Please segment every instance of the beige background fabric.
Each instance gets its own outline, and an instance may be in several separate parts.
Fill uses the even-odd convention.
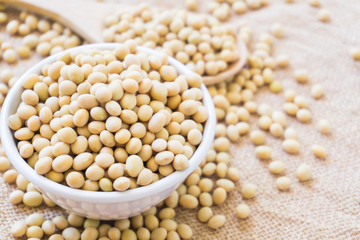
[[[356,45],[360,48],[360,2],[356,0],[322,0],[323,7],[329,9],[331,16],[331,23],[323,23],[317,20],[318,9],[310,7],[306,1],[295,0],[294,4],[286,4],[284,0],[269,0],[269,6],[256,11],[251,11],[241,16],[233,17],[233,22],[247,21],[254,33],[254,40],[261,32],[268,31],[273,22],[283,23],[285,38],[275,40],[273,52],[274,56],[284,53],[289,55],[291,63],[289,68],[277,71],[275,77],[282,82],[285,89],[292,88],[299,94],[310,97],[310,84],[298,85],[292,76],[293,69],[304,68],[309,70],[310,82],[323,84],[325,91],[325,97],[319,101],[311,100],[311,110],[313,114],[313,121],[309,124],[302,124],[289,117],[289,123],[298,131],[301,148],[300,154],[292,156],[284,153],[281,149],[281,140],[268,136],[267,141],[273,149],[273,159],[284,161],[286,168],[285,174],[291,178],[292,186],[290,192],[279,192],[275,186],[275,177],[268,172],[268,161],[259,161],[254,155],[254,147],[247,137],[243,137],[231,147],[232,165],[239,167],[241,172],[240,182],[223,206],[214,208],[215,213],[226,213],[227,221],[224,227],[215,231],[197,221],[197,212],[178,208],[176,220],[180,223],[191,224],[196,239],[360,239],[360,191],[360,113],[360,62],[354,62],[348,52],[349,48]],[[12,239],[8,232],[12,223],[34,211],[40,211],[50,217],[59,212],[47,208],[31,209],[21,206],[12,206],[8,201],[8,196],[13,187],[5,184],[0,177],[0,239]],[[255,199],[244,201],[250,205],[252,212],[248,220],[238,220],[235,215],[235,207],[242,201],[239,185],[248,182],[254,183],[259,187]],[[276,95],[263,88],[256,96],[257,102],[267,102],[274,106],[274,109],[280,109],[284,99],[281,94]],[[295,177],[295,170],[300,163],[307,163],[313,167],[313,180],[306,183],[299,183]],[[317,121],[324,118],[329,119],[334,130],[330,136],[321,135],[316,128]],[[320,144],[328,149],[328,157],[324,160],[315,159],[309,147],[313,144]],[[165,1],[155,0],[146,2],[154,5],[184,7],[183,1]],[[123,3],[136,4],[141,1],[120,1]],[[205,11],[206,4],[211,1],[202,1],[202,10]],[[257,121],[256,117],[252,117],[252,122]]]

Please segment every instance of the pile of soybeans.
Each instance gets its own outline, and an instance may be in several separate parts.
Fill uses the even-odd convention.
[[[240,182],[241,170],[232,166],[231,144],[247,137],[254,145],[254,155],[268,166],[269,173],[277,177],[273,184],[281,192],[291,191],[291,184],[300,184],[312,179],[312,166],[301,163],[293,174],[300,182],[292,182],[285,172],[285,163],[273,158],[271,147],[267,146],[266,138],[271,136],[280,140],[284,154],[296,154],[301,150],[296,129],[288,126],[288,119],[292,118],[304,124],[312,122],[312,113],[309,107],[309,97],[298,95],[294,89],[285,89],[275,75],[276,70],[288,67],[290,58],[286,55],[272,56],[273,40],[285,36],[282,24],[273,23],[269,33],[264,33],[255,41],[252,37],[252,30],[245,25],[239,30],[219,22],[228,19],[232,9],[239,14],[268,5],[267,1],[219,1],[211,5],[209,10],[218,20],[210,16],[191,14],[183,10],[172,10],[172,14],[142,6],[132,14],[124,10],[105,19],[104,42],[122,42],[124,50],[132,56],[127,59],[118,52],[112,53],[104,52],[91,55],[71,56],[67,62],[59,61],[43,69],[42,75],[33,77],[22,96],[22,101],[17,114],[8,119],[18,141],[19,152],[38,173],[74,188],[95,191],[121,191],[149,184],[175,171],[185,169],[191,156],[202,138],[203,125],[207,118],[206,110],[202,105],[202,96],[199,86],[202,81],[199,76],[214,75],[227,69],[238,57],[236,45],[238,37],[248,45],[249,54],[246,67],[230,80],[208,87],[216,108],[217,123],[215,139],[211,149],[202,163],[186,180],[183,184],[165,200],[142,214],[134,217],[110,222],[84,218],[75,214],[56,211],[56,216],[46,218],[36,211],[42,206],[55,208],[56,204],[45,196],[13,168],[1,148],[0,169],[5,182],[14,186],[14,190],[9,196],[9,201],[21,209],[31,207],[32,213],[24,219],[14,222],[9,230],[14,237],[26,237],[33,240],[47,238],[51,240],[94,239],[108,240],[127,239],[191,239],[193,232],[189,224],[176,222],[176,212],[184,208],[196,212],[197,220],[212,229],[224,227],[227,219],[237,217],[242,221],[250,216],[251,210],[246,202],[260,194],[255,183],[248,183],[245,178]],[[9,40],[0,42],[3,59],[7,64],[16,64],[19,58],[28,58],[32,53],[44,56],[81,44],[80,38],[61,25],[32,14],[3,8],[0,14],[0,23],[6,25],[6,31],[11,36]],[[143,62],[134,55],[136,43],[153,48],[178,59],[199,75],[177,76],[177,72],[162,59],[148,57],[148,62],[155,71],[149,72],[138,65],[127,62]],[[270,104],[257,102],[256,97],[260,90],[274,93],[285,100],[282,109],[274,109]],[[2,103],[8,91],[17,79],[10,70],[2,70],[0,74],[0,99]],[[221,214],[221,207],[234,189],[240,189],[242,197],[230,216]],[[307,69],[295,69],[292,77],[300,84],[310,83]],[[320,134],[327,135],[331,133],[331,124],[326,118],[315,123]],[[326,157],[327,150],[320,143],[312,145],[311,150],[316,157],[322,159]],[[310,93],[313,99],[320,99],[325,95],[321,84],[312,84]],[[325,9],[320,9],[317,18],[324,22],[330,22],[330,13]],[[197,10],[197,0],[185,1],[190,11]],[[355,60],[360,60],[360,50],[356,47],[349,52]],[[12,36],[21,39],[21,44],[15,48],[11,41]],[[123,91],[119,97],[109,89],[110,85]],[[114,78],[104,73],[120,75],[129,65],[124,77]],[[258,117],[257,126],[250,126],[250,117]],[[148,76],[141,82],[136,80],[144,70]],[[319,1],[312,0],[308,3],[315,8],[320,6]],[[11,19],[6,14],[11,11],[16,13],[16,19]],[[147,84],[151,82],[160,91],[152,91]],[[121,154],[112,148],[117,144],[121,144]],[[84,154],[88,147],[97,154]],[[91,85],[85,84],[85,79],[92,79]],[[40,103],[44,104],[41,110],[35,107]],[[170,79],[161,83],[155,79]],[[54,82],[60,76],[64,81]],[[114,124],[123,128],[113,129]],[[78,157],[83,158],[76,164]],[[57,131],[57,137],[51,138]],[[129,176],[123,176],[126,170]],[[143,160],[148,160],[144,167]]]

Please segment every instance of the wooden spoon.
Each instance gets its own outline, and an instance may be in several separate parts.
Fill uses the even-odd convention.
[[[103,42],[104,21],[106,17],[112,14],[121,7],[132,8],[132,6],[126,5],[107,3],[106,4],[102,3],[85,0],[0,0],[0,3],[4,3],[27,10],[28,10],[63,24],[68,27],[85,40],[90,43],[99,43]],[[213,76],[204,76],[203,79],[206,86],[224,81],[234,76],[245,65],[247,57],[247,51],[246,46],[240,38],[238,38],[238,46],[240,54],[239,60],[231,64],[231,66],[225,71]]]
[[[235,62],[230,65],[228,69],[216,75],[212,76],[203,76],[203,78],[205,85],[210,85],[218,83],[226,80],[229,79],[239,72],[244,66],[246,64],[247,58],[247,48],[244,42],[238,36],[237,44],[240,54],[238,61]]]

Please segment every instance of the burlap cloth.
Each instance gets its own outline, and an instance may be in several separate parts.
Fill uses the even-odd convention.
[[[298,131],[301,148],[300,154],[293,156],[285,154],[281,149],[281,141],[268,136],[267,141],[273,149],[273,159],[282,160],[286,166],[286,175],[292,179],[291,191],[287,192],[279,192],[275,186],[275,177],[268,172],[268,162],[258,160],[254,155],[254,147],[247,137],[242,137],[238,144],[233,144],[231,151],[233,165],[241,169],[241,183],[250,182],[257,184],[258,190],[256,197],[245,202],[251,206],[251,216],[246,220],[238,220],[235,215],[235,207],[243,201],[238,186],[223,206],[214,208],[215,213],[221,213],[227,215],[227,221],[225,226],[215,231],[197,221],[197,212],[178,208],[176,220],[180,223],[190,224],[194,232],[194,239],[360,239],[359,211],[360,207],[360,146],[360,115],[358,111],[360,107],[360,62],[354,62],[348,52],[349,46],[360,45],[360,2],[356,0],[331,0],[323,1],[323,6],[329,10],[331,15],[331,23],[323,23],[317,20],[318,9],[310,7],[306,1],[295,0],[294,4],[287,4],[282,0],[270,0],[270,6],[257,11],[251,11],[245,15],[234,18],[234,22],[246,20],[253,29],[255,39],[258,34],[268,30],[273,23],[278,22],[283,23],[285,38],[275,40],[274,56],[283,53],[290,55],[291,66],[285,70],[277,71],[276,78],[282,82],[285,89],[292,88],[299,94],[310,97],[310,84],[298,85],[292,76],[293,69],[308,68],[310,75],[310,82],[323,84],[325,91],[325,97],[319,101],[311,100],[311,110],[313,114],[312,124],[301,124],[292,118],[289,123]],[[44,208],[30,209],[23,206],[12,206],[8,201],[8,196],[14,186],[6,185],[0,177],[0,239],[12,239],[9,233],[11,224],[34,211],[39,211],[50,217],[63,211]],[[313,167],[313,181],[299,184],[295,177],[295,170],[300,163],[307,163]],[[280,109],[284,100],[281,94],[275,95],[264,89],[255,96],[258,101],[271,103],[275,109]],[[329,119],[333,128],[332,134],[328,136],[321,135],[316,128],[317,121],[324,118]],[[313,144],[321,144],[328,149],[328,157],[324,160],[315,159],[309,147]],[[184,7],[183,1],[164,1],[158,0],[145,2],[169,6]],[[136,4],[141,1],[131,0],[129,4]],[[203,1],[203,6],[209,1]],[[254,116],[252,122],[257,121]]]

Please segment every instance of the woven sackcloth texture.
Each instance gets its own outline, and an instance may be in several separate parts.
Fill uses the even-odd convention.
[[[269,0],[269,6],[256,11],[251,11],[241,16],[233,16],[232,20],[235,24],[245,20],[253,31],[255,40],[262,32],[268,31],[273,23],[281,23],[284,27],[284,38],[275,40],[273,55],[286,54],[290,57],[290,67],[276,72],[276,79],[282,82],[285,89],[294,88],[298,94],[309,97],[311,101],[310,108],[313,114],[313,121],[307,125],[290,118],[288,123],[298,131],[301,150],[298,155],[288,155],[281,150],[281,140],[268,136],[267,141],[273,150],[273,159],[284,161],[286,168],[285,174],[292,180],[291,190],[287,192],[279,192],[275,186],[275,176],[269,173],[267,161],[259,161],[254,154],[254,147],[247,136],[231,146],[232,164],[241,170],[241,178],[235,190],[221,207],[214,207],[215,213],[225,214],[227,218],[226,225],[218,230],[210,230],[206,224],[202,224],[197,221],[197,211],[178,208],[176,220],[180,223],[190,224],[194,233],[194,239],[360,239],[359,213],[360,209],[360,145],[360,97],[360,62],[354,62],[348,52],[349,48],[356,45],[360,47],[360,2],[356,0],[338,1],[340,0],[322,0],[323,7],[329,10],[332,19],[328,24],[317,20],[318,9],[312,7],[305,1],[296,0],[290,4],[282,0]],[[15,188],[5,183],[0,176],[0,239],[12,239],[9,233],[11,224],[35,211],[41,212],[48,218],[60,213],[65,214],[62,210],[45,208],[30,209],[22,205],[14,206],[8,202],[8,195]],[[276,95],[265,89],[258,92],[256,96],[257,101],[271,104],[275,109],[280,109],[285,100],[280,94]],[[295,170],[302,162],[313,166],[313,180],[300,184],[295,177]],[[247,182],[255,183],[258,187],[257,196],[251,200],[241,200],[240,185]],[[309,70],[310,83],[301,85],[294,80],[292,72],[299,68],[305,68]],[[252,212],[247,220],[239,220],[235,214],[236,205],[244,201],[249,205]],[[184,8],[184,1],[151,0],[146,2],[153,6]],[[317,101],[311,99],[310,88],[312,83],[320,83],[324,86],[325,97]],[[327,136],[320,134],[316,127],[319,119],[328,119],[331,123],[333,131]],[[311,151],[311,144],[319,144],[325,146],[329,155],[323,160],[315,158]],[[142,2],[137,0],[125,1],[107,0],[107,1],[135,4]],[[201,2],[201,11],[205,11],[208,1]],[[252,117],[252,123],[256,121],[257,117]]]

